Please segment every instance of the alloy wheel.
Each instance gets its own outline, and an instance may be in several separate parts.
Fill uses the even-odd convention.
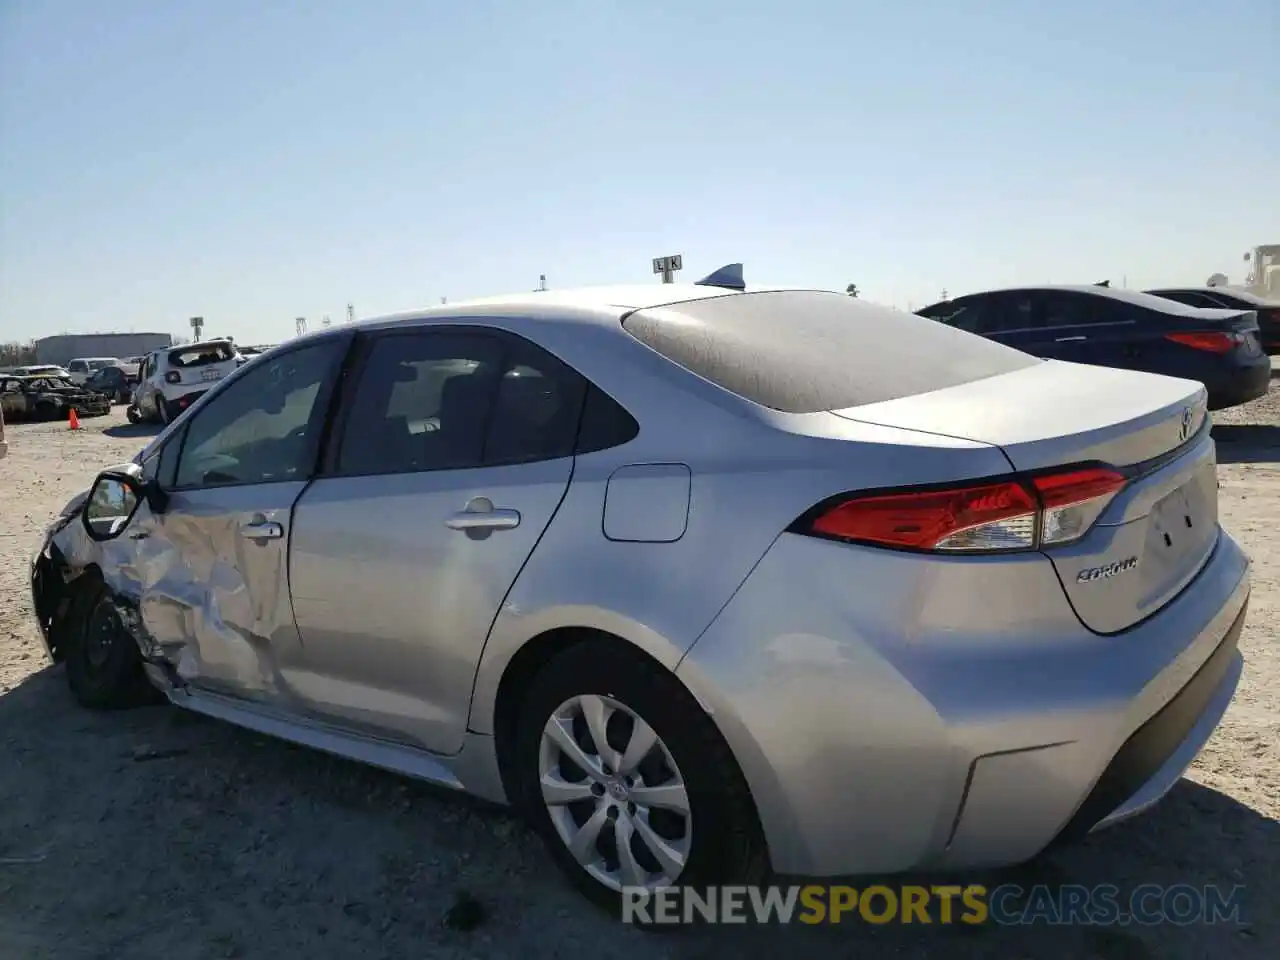
[[[540,791],[551,821],[566,849],[593,878],[613,891],[628,886],[656,888],[675,884],[687,863],[692,843],[692,818],[686,784],[667,746],[652,728],[629,707],[604,695],[578,695],[562,703],[547,720],[541,738],[539,754]]]

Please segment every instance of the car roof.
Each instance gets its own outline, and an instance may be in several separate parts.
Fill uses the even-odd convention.
[[[1202,308],[1194,307],[1143,292],[1087,284],[1059,285],[1048,284],[1044,285],[1011,287],[981,291],[951,299],[958,300],[965,297],[1004,293],[1067,292],[1091,295],[1118,301],[1168,314],[1188,316],[1203,316],[1203,311],[1208,310],[1213,312],[1216,308]]]
[[[196,349],[213,346],[230,345],[234,346],[234,341],[229,338],[215,338],[211,339],[181,344],[172,345],[161,348],[155,352]]]
[[[1193,292],[1234,297],[1245,302],[1262,306],[1271,306],[1276,305],[1277,301],[1267,299],[1244,289],[1228,286],[1176,286],[1155,288],[1146,292],[1156,295],[1167,292]]]
[[[572,288],[479,298],[369,318],[343,326],[361,328],[419,319],[447,319],[451,317],[499,316],[521,313],[541,315],[553,312],[563,314],[563,318],[586,322],[611,323],[636,310],[668,306],[692,301],[762,292],[776,292],[798,288],[776,287],[750,287],[744,290],[688,284],[655,284],[644,284]],[[326,332],[339,328],[327,328]]]

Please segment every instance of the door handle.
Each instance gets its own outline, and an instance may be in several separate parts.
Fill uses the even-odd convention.
[[[247,539],[259,540],[278,539],[283,537],[284,529],[281,523],[266,521],[252,522],[240,525],[240,535]]]
[[[503,530],[518,527],[521,520],[519,512],[513,509],[492,508],[486,511],[466,510],[455,514],[446,521],[446,525],[452,530]]]
[[[1055,340],[1057,343],[1085,341],[1087,338],[1084,336],[1072,336],[1068,337],[1062,337]]]

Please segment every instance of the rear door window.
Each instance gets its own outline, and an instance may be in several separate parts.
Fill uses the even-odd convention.
[[[368,475],[480,466],[484,439],[502,359],[501,345],[491,337],[467,333],[430,332],[386,335],[375,338],[369,345],[338,448],[335,473],[346,475]]]
[[[1094,320],[1091,301],[1087,297],[1066,293],[1045,292],[1039,295],[1041,307],[1041,326],[1050,331],[1057,331],[1091,324]]]
[[[210,344],[174,350],[169,353],[168,362],[170,367],[178,370],[196,368],[231,361],[235,355],[234,348],[229,344]]]
[[[623,327],[630,335],[673,362],[707,381],[759,405],[791,414],[836,410],[937,390],[1022,369],[1042,362],[1025,353],[918,315],[896,311],[836,293],[805,291],[785,291],[727,295],[632,312],[623,319]]]
[[[371,341],[342,430],[334,471],[347,476],[510,465],[573,456],[589,384],[581,375],[531,342],[496,331],[425,330],[377,336]],[[624,420],[630,418],[603,394],[592,405],[597,415],[593,449],[630,440]]]

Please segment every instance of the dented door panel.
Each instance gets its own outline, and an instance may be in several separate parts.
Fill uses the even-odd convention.
[[[180,677],[191,685],[258,701],[289,700],[289,694],[281,680],[281,662],[298,656],[299,641],[288,590],[287,555],[293,505],[306,485],[300,481],[175,492],[153,535],[159,541],[143,549],[171,558],[140,603],[142,621]],[[253,537],[266,530],[275,536]]]
[[[78,519],[65,524],[50,538],[63,560],[61,576],[71,581],[94,567],[119,599],[122,616],[147,660],[162,666],[173,683],[268,703],[291,701],[290,693],[280,679],[282,662],[298,659],[299,642],[287,585],[287,548],[292,507],[306,482],[288,482],[172,493],[165,513],[156,516],[144,502],[123,536],[100,544],[90,539]],[[243,529],[250,524],[278,524],[280,537],[252,538]]]

